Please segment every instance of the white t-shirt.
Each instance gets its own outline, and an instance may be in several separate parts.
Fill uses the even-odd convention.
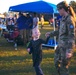
[[[38,17],[34,17],[33,20],[33,28],[37,26],[38,27],[39,18]]]

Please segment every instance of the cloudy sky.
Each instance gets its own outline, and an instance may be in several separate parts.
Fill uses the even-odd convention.
[[[30,2],[37,1],[39,0],[0,0],[0,13],[7,12],[8,12],[9,7],[11,6],[20,4]],[[56,4],[60,2],[64,0],[43,0],[54,4]],[[69,2],[73,0],[65,0],[69,3]],[[75,1],[76,0],[74,0],[74,1]]]

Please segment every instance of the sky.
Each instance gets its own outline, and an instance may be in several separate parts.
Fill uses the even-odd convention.
[[[0,0],[0,13],[8,12],[9,7],[12,6],[20,4],[30,2],[37,1],[39,0]],[[43,0],[54,4],[56,4],[60,2],[64,0]],[[73,0],[66,0],[68,3]],[[76,0],[74,0],[75,2]]]

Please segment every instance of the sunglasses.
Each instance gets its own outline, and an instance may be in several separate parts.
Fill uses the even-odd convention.
[[[62,7],[57,7],[57,11],[58,10],[62,9]]]

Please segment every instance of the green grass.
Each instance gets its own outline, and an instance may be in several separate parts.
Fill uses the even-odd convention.
[[[0,46],[1,44],[0,49],[0,75],[35,75],[35,72],[33,66],[32,68],[32,63],[31,54],[30,56],[26,50],[26,46],[20,46],[19,45],[18,50],[14,50],[13,44],[12,43],[8,43],[2,36],[0,39]],[[54,50],[52,49],[48,49],[44,48],[43,51],[43,60],[41,64],[41,67],[45,75],[53,75],[53,74],[57,75],[56,72],[54,64]],[[76,49],[74,52],[74,57],[72,59],[70,69],[70,75],[76,75]],[[44,38],[44,34],[48,31],[50,31],[53,29],[50,27],[45,26],[44,29],[40,29],[41,33],[42,33],[41,38]]]

